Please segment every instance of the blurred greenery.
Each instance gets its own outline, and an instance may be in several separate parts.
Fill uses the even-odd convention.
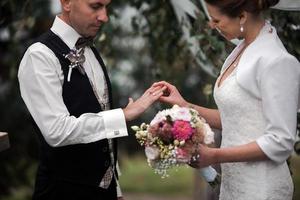
[[[204,106],[215,107],[212,95],[212,87],[216,78],[206,74],[201,67],[196,64],[195,60],[188,50],[188,46],[182,38],[182,31],[169,1],[165,0],[133,0],[129,1],[113,0],[109,9],[111,15],[110,22],[103,27],[98,39],[97,44],[107,64],[112,81],[115,106],[125,106],[129,96],[136,98],[156,80],[167,80],[177,86],[187,100]],[[49,0],[0,0],[0,7],[0,131],[5,131],[9,133],[11,145],[10,149],[0,153],[0,199],[13,200],[24,200],[29,199],[32,191],[38,156],[38,145],[36,136],[31,125],[31,119],[20,96],[17,79],[18,66],[24,52],[36,37],[48,29],[51,25],[53,17]],[[233,47],[233,45],[224,41],[219,34],[208,27],[204,13],[199,13],[198,20],[191,20],[193,27],[192,34],[197,37],[202,48],[209,58],[203,63],[212,62],[215,66],[215,70],[219,70],[225,58]],[[288,51],[295,55],[300,60],[300,13],[272,10],[266,14],[276,28]],[[171,188],[170,184],[162,185],[160,178],[148,177],[145,166],[130,157],[128,162],[124,160],[123,171],[138,178],[142,174],[146,181],[152,181],[152,185],[158,188]],[[141,150],[132,135],[120,140],[120,151],[133,155]],[[180,191],[178,187],[185,188],[189,184],[188,180],[191,175],[183,168],[175,176],[183,179],[176,183],[172,179],[172,192]],[[153,108],[149,109],[142,117],[128,125],[139,124],[144,121],[149,121],[158,110],[163,108],[167,105],[156,104]],[[124,172],[122,184],[126,191],[133,191],[132,181],[128,181]],[[296,193],[299,195],[299,173],[295,173]],[[298,162],[292,160],[292,165],[300,166]],[[140,171],[135,174],[133,167]],[[200,7],[198,1],[193,2]],[[186,193],[192,192],[188,188]]]
[[[193,192],[193,171],[191,167],[185,166],[178,167],[173,169],[169,171],[169,177],[162,179],[159,175],[155,174],[151,167],[148,166],[145,156],[141,156],[127,157],[122,156],[121,168],[122,174],[120,179],[120,183],[123,191],[126,191],[126,193],[146,193],[151,194],[162,195],[166,196],[169,195],[173,195],[191,196]]]

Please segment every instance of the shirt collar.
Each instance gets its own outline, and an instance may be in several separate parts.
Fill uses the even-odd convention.
[[[65,22],[58,16],[56,16],[52,26],[51,29],[52,33],[53,32],[62,39],[65,44],[71,49],[74,48],[76,41],[82,36],[73,29],[70,25]]]

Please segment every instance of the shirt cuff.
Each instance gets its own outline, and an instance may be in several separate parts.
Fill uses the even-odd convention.
[[[124,114],[122,110],[123,109],[115,109],[111,110],[105,111],[99,113],[103,118],[106,136],[107,139],[111,139],[112,138],[128,136],[128,135],[125,118]]]
[[[121,189],[119,183],[117,183],[117,197],[122,197],[123,195],[121,191]],[[119,181],[117,180],[116,180],[117,182]]]

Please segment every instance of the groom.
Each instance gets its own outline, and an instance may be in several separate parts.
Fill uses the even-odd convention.
[[[162,95],[163,88],[150,88],[135,103],[131,100],[125,109],[115,109],[111,110],[112,104],[111,85],[103,62],[95,47],[91,46],[92,42],[102,24],[108,21],[107,6],[111,0],[61,0],[62,14],[56,17],[50,30],[44,34],[32,45],[28,48],[20,64],[18,75],[22,97],[37,126],[41,147],[40,164],[38,169],[33,197],[34,200],[112,200],[123,199],[118,182],[116,146],[116,141],[112,138],[127,136],[126,121],[133,119],[143,112]]]
[[[21,62],[18,74],[22,96],[40,132],[39,137],[41,145],[40,165],[38,169],[33,197],[34,200],[87,199],[95,199],[112,200],[117,199],[117,188],[118,192],[118,198],[122,196],[118,184],[116,168],[116,142],[111,138],[126,136],[127,132],[124,115],[122,109],[108,110],[112,104],[111,93],[111,87],[103,61],[94,47],[89,47],[85,40],[80,48],[85,52],[80,57],[87,61],[71,69],[72,62],[68,61],[64,56],[69,54],[70,50],[76,46],[82,37],[91,39],[95,37],[101,25],[108,21],[106,6],[110,3],[110,0],[61,0],[62,14],[56,17],[50,31],[41,36],[26,52]],[[93,73],[94,77],[89,75]]]

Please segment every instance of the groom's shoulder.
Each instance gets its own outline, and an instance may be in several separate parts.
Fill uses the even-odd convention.
[[[26,52],[24,53],[30,54],[41,53],[45,56],[51,56],[52,58],[53,54],[55,54],[64,52],[69,51],[69,49],[65,43],[53,32],[51,30],[47,30],[49,31],[43,33],[33,40],[30,45],[26,48]]]
[[[48,41],[54,40],[52,39],[48,32],[44,32],[46,33],[43,33],[30,42],[24,50],[21,61],[26,57],[27,60],[28,58],[28,57],[45,59],[48,58],[52,58],[56,55],[55,54],[47,44],[47,40]]]
[[[50,31],[47,31],[39,35],[33,39],[29,42],[24,45],[24,50],[22,54],[23,54],[24,57],[24,54],[31,52],[42,50],[45,46],[43,43],[42,45],[42,41],[47,38],[48,32]]]

